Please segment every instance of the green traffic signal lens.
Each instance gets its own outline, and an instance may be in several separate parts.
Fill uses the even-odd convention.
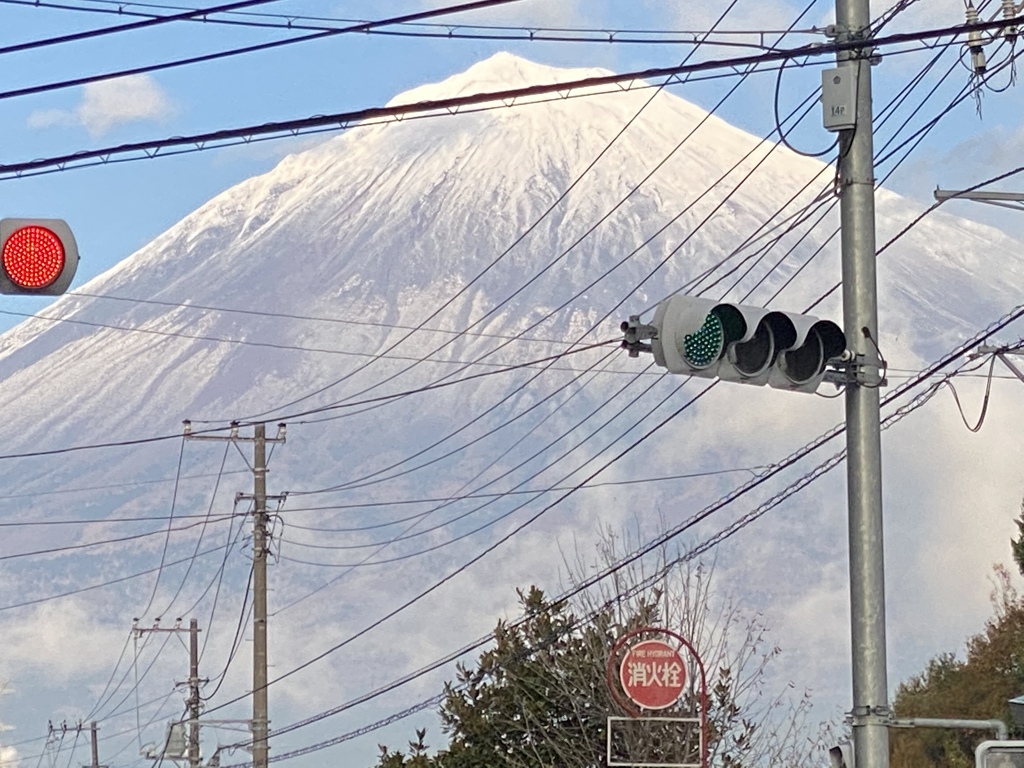
[[[706,318],[702,326],[695,332],[684,337],[683,350],[683,359],[691,366],[696,369],[707,368],[720,358],[725,342],[725,335],[722,321],[717,313],[711,313]]]

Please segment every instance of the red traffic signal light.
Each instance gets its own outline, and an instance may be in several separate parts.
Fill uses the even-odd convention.
[[[60,295],[66,292],[77,270],[78,258],[77,246],[70,228],[65,221],[58,219],[23,219],[9,218],[0,220],[0,294]]]

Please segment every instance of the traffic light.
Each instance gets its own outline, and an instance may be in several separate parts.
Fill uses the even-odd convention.
[[[831,768],[855,768],[854,749],[852,741],[844,739],[834,746],[830,748],[829,752]]]
[[[65,221],[58,219],[37,219],[7,218],[0,220],[0,294],[60,295],[66,292],[75,274],[79,260],[77,246],[70,228]]]
[[[1024,764],[1024,741],[1016,740],[989,740],[981,743],[975,749],[975,768],[1021,768]]]
[[[622,325],[627,338],[623,345],[632,350],[649,348],[640,344],[639,339],[650,339],[655,362],[671,372],[799,391],[814,391],[824,377],[827,362],[845,353],[846,340],[842,330],[833,322],[814,317],[676,294],[658,304],[651,326],[638,326],[635,317]]]

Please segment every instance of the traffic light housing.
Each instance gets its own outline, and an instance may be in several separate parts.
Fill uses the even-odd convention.
[[[814,391],[822,380],[829,360],[840,357],[847,348],[845,336],[836,323],[810,316],[681,295],[676,295],[662,301],[657,307],[649,335],[655,362],[671,372],[799,391]]]
[[[43,295],[61,295],[67,291],[76,272],[79,258],[77,246],[72,231],[65,221],[57,219],[0,218],[0,294]]]
[[[855,768],[854,747],[852,741],[845,739],[830,748],[829,752],[831,768]]]
[[[1013,768],[1024,764],[1024,741],[1018,740],[989,740],[981,743],[975,749],[975,768]]]

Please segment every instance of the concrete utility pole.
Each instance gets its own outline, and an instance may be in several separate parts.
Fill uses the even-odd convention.
[[[267,661],[267,555],[266,464],[266,443],[265,424],[259,423],[254,427],[254,502],[253,579],[254,601],[253,634],[253,768],[266,768],[268,761],[268,738],[269,722],[267,684],[268,680]]]
[[[198,637],[199,631],[197,619],[191,619],[189,628],[190,638],[190,664],[189,687],[190,694],[188,702],[189,716],[188,761],[191,768],[200,768],[201,763],[200,754],[200,686],[199,669]]]
[[[839,70],[855,79],[855,126],[840,133],[841,224],[844,325],[850,350],[855,354],[846,391],[846,402],[853,698],[852,719],[856,768],[887,768],[889,760],[886,645],[879,390],[881,379],[879,364],[877,308],[872,96],[869,0],[836,0],[836,33],[839,41],[863,40],[866,46],[837,54]]]
[[[269,713],[268,708],[267,599],[267,561],[269,546],[267,501],[270,497],[280,501],[284,496],[268,497],[266,490],[267,461],[266,452],[267,443],[284,443],[286,439],[286,426],[279,423],[277,437],[267,439],[265,423],[255,423],[252,438],[240,437],[238,423],[232,425],[229,436],[197,435],[191,434],[191,423],[186,420],[184,432],[186,438],[197,440],[209,440],[253,443],[254,449],[252,470],[254,477],[254,495],[236,494],[236,500],[253,500],[253,687],[252,744],[253,768],[268,768]]]
[[[92,721],[90,725],[91,739],[91,763],[89,768],[107,768],[107,766],[103,766],[99,763],[98,740],[98,725],[96,721]]]
[[[186,683],[176,683],[176,686],[187,685],[189,690],[189,696],[186,702],[189,714],[189,728],[187,740],[187,757],[190,768],[201,768],[200,751],[200,709],[201,703],[200,686],[207,681],[199,677],[198,620],[191,619],[188,631],[190,636],[189,650],[190,654],[190,666],[189,677]],[[156,626],[145,628],[133,627],[133,631],[140,636],[147,633],[178,633],[186,631],[176,623],[175,627],[163,628]],[[95,731],[94,733],[94,751],[95,749]],[[96,761],[94,756],[94,768]]]

